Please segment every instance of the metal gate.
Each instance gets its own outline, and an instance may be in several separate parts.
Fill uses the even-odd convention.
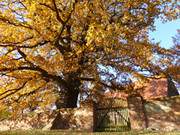
[[[119,105],[118,107],[117,105],[115,106],[112,105],[111,107],[102,107],[96,108],[96,112],[95,116],[96,122],[96,131],[126,131],[130,130],[130,123],[128,109],[127,107],[121,106]]]

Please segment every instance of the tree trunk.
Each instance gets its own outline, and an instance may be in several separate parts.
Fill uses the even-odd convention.
[[[56,103],[57,109],[64,108],[76,108],[77,106],[77,102],[80,89],[81,83],[79,79],[78,78],[78,73],[76,73],[72,72],[74,73],[70,73],[65,77],[66,79],[66,84],[64,90],[63,96],[59,98],[61,99],[59,100],[64,100],[61,103],[59,102]]]
[[[60,100],[56,102],[56,105],[57,109],[66,108],[76,108],[77,106],[78,97],[81,83],[80,80],[77,79],[77,74],[73,73],[69,74],[68,74],[66,78],[67,85],[65,89],[64,98],[63,96],[63,101],[61,101],[62,97],[60,97]],[[51,129],[66,129],[70,128],[70,124],[69,126],[70,121],[69,121],[70,116],[68,117],[63,117],[60,112],[59,112],[53,122],[52,125]]]
[[[65,96],[66,98],[66,103],[65,107],[68,108],[76,108],[77,106],[78,97],[79,93],[79,89],[76,89],[72,88],[68,90]]]

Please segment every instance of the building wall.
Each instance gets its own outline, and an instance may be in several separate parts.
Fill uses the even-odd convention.
[[[166,97],[168,94],[168,79],[166,78],[163,78],[159,79],[153,79],[148,82],[145,86],[145,87],[142,91],[141,93],[140,91],[141,96],[145,99],[154,99],[160,97]]]
[[[142,99],[141,99],[138,97],[132,97],[128,100],[130,105],[129,106],[130,117],[131,123],[131,128],[134,129],[141,129],[145,128],[157,130],[180,130],[180,96],[174,96],[176,97],[156,98],[158,99],[149,100],[143,103]]]
[[[141,89],[143,90],[138,91],[144,99],[148,100],[151,99],[155,99],[161,97],[174,96],[179,95],[179,94],[175,85],[174,84],[174,83],[170,77],[166,78],[154,79],[149,80],[149,82],[145,84],[144,83],[144,88]]]

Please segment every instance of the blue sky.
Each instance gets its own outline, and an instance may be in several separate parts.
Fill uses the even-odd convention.
[[[154,39],[155,42],[160,42],[160,45],[165,48],[169,48],[172,47],[173,44],[172,37],[176,35],[177,31],[177,29],[180,29],[180,19],[178,19],[178,20],[165,23],[162,23],[162,22],[158,20],[155,22],[156,30],[157,31],[150,32],[150,39]]]

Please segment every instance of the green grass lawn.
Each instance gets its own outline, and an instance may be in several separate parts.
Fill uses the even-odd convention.
[[[154,132],[150,131],[137,131],[121,132],[93,132],[95,133],[87,132],[80,132],[64,131],[60,130],[50,131],[34,130],[23,131],[19,130],[14,130],[16,131],[6,131],[0,132],[0,135],[90,135],[88,134],[97,135],[180,135],[180,131],[165,132],[153,131]]]

